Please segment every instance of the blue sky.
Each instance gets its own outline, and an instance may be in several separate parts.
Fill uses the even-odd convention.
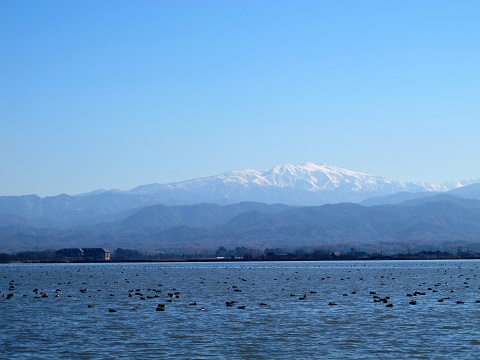
[[[406,181],[441,181],[480,178],[480,20],[480,1],[197,1],[5,1],[0,2],[0,195],[38,194],[44,197],[61,193],[75,194],[102,188],[129,189],[141,184],[176,181],[247,168],[265,170],[282,163],[323,163]]]

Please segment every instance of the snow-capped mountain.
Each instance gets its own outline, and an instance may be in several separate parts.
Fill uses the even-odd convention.
[[[311,163],[307,163],[299,165],[286,165],[278,166],[262,174],[270,186],[285,187],[291,187],[312,192],[333,190],[352,191],[379,191],[379,189],[390,191],[402,191],[408,187],[406,183],[396,182],[387,178],[369,175],[364,173],[352,171],[324,164],[318,165]]]
[[[445,191],[465,185],[470,182],[454,182],[447,184],[417,184],[397,181],[384,177],[371,175],[324,164],[318,165],[309,162],[298,165],[281,165],[266,171],[260,171],[249,169],[241,171],[230,171],[217,175],[166,184],[153,184],[140,186],[129,191],[133,195],[147,195],[154,196],[167,203],[174,202],[181,204],[200,202],[232,203],[242,201],[257,201],[271,203],[282,203],[296,205],[316,205],[349,201],[354,202],[362,201],[368,197],[390,195],[398,192]]]
[[[433,193],[457,189],[458,196],[480,199],[479,187],[462,187],[479,181],[464,181],[441,184],[415,184],[348,170],[324,164],[305,163],[300,165],[282,165],[266,171],[249,170],[237,171],[229,171],[218,175],[165,184],[142,185],[129,191],[111,190],[99,190],[89,193],[71,196],[65,194],[42,198],[35,195],[15,196],[0,196],[0,213],[19,216],[29,219],[40,219],[47,220],[56,226],[67,226],[86,223],[107,221],[144,206],[161,204],[166,205],[189,205],[203,203],[215,203],[221,205],[252,201],[260,203],[302,206],[332,204],[343,202],[358,202],[375,197],[373,204],[396,203],[409,199],[422,198],[421,192]],[[392,198],[391,194],[399,194]]]

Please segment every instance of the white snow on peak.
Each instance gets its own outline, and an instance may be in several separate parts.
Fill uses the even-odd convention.
[[[286,164],[277,166],[269,170],[262,172],[250,169],[239,171],[228,171],[218,175],[205,178],[194,179],[179,183],[174,184],[183,187],[188,183],[197,187],[202,184],[212,181],[225,184],[237,184],[247,186],[290,188],[301,190],[306,190],[312,192],[330,190],[357,191],[404,191],[408,188],[405,183],[396,182],[390,179],[353,171],[325,164],[317,165],[311,162],[307,162],[299,165]]]
[[[441,192],[443,192],[451,190],[472,184],[476,182],[478,182],[474,180],[463,180],[459,181],[453,181],[441,183],[432,183],[422,182],[418,184],[426,189],[426,191]]]
[[[363,193],[388,194],[404,191],[416,192],[421,191],[445,191],[469,184],[467,181],[438,184],[423,183],[417,184],[397,181],[384,177],[349,170],[325,164],[318,165],[310,162],[297,165],[287,164],[277,166],[267,171],[259,171],[251,169],[228,171],[221,174],[172,183],[145,185],[132,190],[133,193],[153,193],[165,190],[200,190],[208,193],[221,194],[228,194],[234,189],[254,189],[263,190],[278,188],[287,188],[293,191],[307,191],[313,193],[323,191],[337,191],[341,193]]]

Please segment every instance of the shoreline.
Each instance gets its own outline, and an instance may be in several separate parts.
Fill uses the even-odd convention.
[[[48,260],[24,260],[0,261],[0,264],[88,264],[103,264],[126,263],[195,263],[214,262],[218,263],[259,262],[327,262],[350,261],[416,261],[455,260],[480,260],[480,255],[477,254],[468,256],[435,257],[405,256],[377,256],[353,258],[354,257],[343,257],[339,256],[335,258],[321,259],[296,258],[292,259],[240,259],[197,258],[145,259],[136,259],[108,260],[110,261],[88,259],[84,260],[52,259]]]

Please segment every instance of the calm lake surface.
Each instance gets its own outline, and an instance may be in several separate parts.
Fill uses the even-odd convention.
[[[180,263],[46,264],[0,264],[0,312],[1,316],[0,357],[7,359],[73,358],[92,359],[131,358],[227,358],[248,359],[293,358],[370,359],[374,358],[435,359],[441,358],[480,359],[480,302],[480,261],[442,261],[288,262]],[[164,304],[164,311],[157,311],[158,304]]]

